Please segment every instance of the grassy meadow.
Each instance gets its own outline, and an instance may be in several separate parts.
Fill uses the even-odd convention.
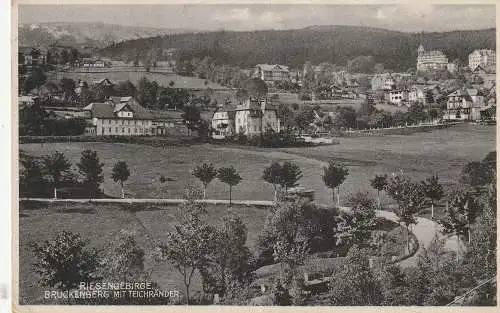
[[[172,73],[153,73],[142,71],[128,70],[130,71],[115,71],[111,70],[107,72],[74,72],[70,71],[66,72],[57,72],[49,77],[49,80],[58,81],[63,78],[69,78],[76,81],[81,80],[85,81],[89,83],[100,79],[107,78],[114,82],[130,80],[132,84],[137,86],[137,82],[142,78],[145,77],[149,80],[157,82],[160,86],[167,87],[172,80],[175,88],[182,88],[203,89],[207,88],[218,89],[225,89],[227,88],[209,80],[199,79],[200,78],[182,76]]]

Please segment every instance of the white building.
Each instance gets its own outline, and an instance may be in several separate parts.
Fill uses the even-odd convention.
[[[373,77],[371,81],[371,86],[372,90],[386,90],[386,91],[395,89],[396,85],[396,83],[392,75],[388,74],[378,74],[374,76]]]
[[[255,68],[253,76],[261,79],[268,84],[273,84],[279,81],[290,81],[289,69],[287,66],[281,65],[258,64]]]
[[[419,71],[440,70],[447,69],[448,63],[448,59],[444,53],[440,51],[425,51],[424,47],[421,44],[418,49],[417,66],[417,70]]]
[[[391,90],[389,93],[389,102],[392,104],[396,105],[401,106],[407,102],[408,100],[408,91],[404,90]]]
[[[219,139],[238,134],[242,134],[251,137],[259,135],[269,130],[276,132],[280,132],[280,122],[278,118],[276,108],[272,105],[270,100],[266,99],[259,100],[253,99],[247,99],[234,106],[227,106],[219,108],[215,111],[212,120],[212,128],[214,129],[213,138]]]
[[[426,89],[424,86],[418,85],[413,85],[410,89],[408,93],[408,101],[412,102],[413,103],[420,103],[425,104],[426,102]]]
[[[108,101],[101,103],[92,103],[82,109],[90,113],[90,126],[86,128],[86,133],[90,135],[103,136],[146,136],[155,134],[155,130],[153,127],[153,116],[151,112],[141,106],[131,97],[114,97]]]
[[[474,70],[479,66],[480,66],[486,69],[487,68],[494,68],[496,65],[496,54],[495,50],[483,49],[479,49],[481,50],[476,50],[469,54],[469,66],[470,70]]]
[[[476,89],[472,88],[468,89],[459,89],[455,91],[448,95],[447,109],[442,119],[449,120],[476,120],[480,119],[480,112],[487,108],[483,94]]]
[[[228,137],[230,137],[235,134],[235,119],[234,119],[236,111],[234,106],[230,104],[226,104],[217,108],[213,115],[211,124],[213,131],[212,136],[216,139],[222,139]]]

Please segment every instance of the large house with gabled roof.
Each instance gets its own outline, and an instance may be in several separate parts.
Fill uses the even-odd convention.
[[[485,98],[483,93],[479,90],[474,88],[461,88],[463,89],[458,89],[448,95],[447,108],[443,117],[444,120],[479,120],[481,116],[481,111],[488,108],[488,104],[485,102]]]
[[[240,134],[250,137],[258,136],[267,131],[280,132],[280,120],[278,119],[277,110],[270,99],[256,99],[250,98],[242,101],[233,101],[236,103],[227,103],[217,108],[212,117],[213,138],[218,139],[226,138]]]
[[[104,102],[95,102],[90,104],[83,108],[83,110],[89,112],[89,125],[86,130],[86,134],[100,136],[140,136],[157,135],[156,128],[153,128],[153,122],[154,118],[151,112],[138,104],[136,100],[131,97],[112,97]]]
[[[277,82],[290,81],[290,76],[289,69],[287,66],[275,64],[276,65],[264,64],[258,64],[255,68],[253,76],[261,79],[268,84],[272,85]]]

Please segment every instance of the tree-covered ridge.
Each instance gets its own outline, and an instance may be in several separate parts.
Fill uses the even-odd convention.
[[[374,28],[346,26],[316,26],[297,30],[269,30],[240,32],[225,31],[168,35],[125,41],[109,46],[98,51],[104,56],[120,59],[131,59],[157,51],[172,48],[178,49],[178,58],[187,60],[209,56],[218,62],[241,67],[252,67],[258,63],[284,64],[294,67],[301,67],[307,61],[314,63],[328,62],[340,65],[346,65],[347,61],[359,56],[373,56],[375,62],[384,63],[385,68],[402,71],[415,66],[417,55],[417,48],[421,42],[427,50],[442,50],[450,61],[458,59],[466,64],[469,54],[476,49],[494,49],[496,45],[495,40],[495,29],[424,33],[407,33]]]

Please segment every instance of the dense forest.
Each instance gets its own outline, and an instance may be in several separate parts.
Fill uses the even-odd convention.
[[[339,65],[346,65],[348,61],[359,56],[372,56],[376,62],[383,63],[386,69],[404,71],[415,66],[418,45],[422,43],[427,50],[441,50],[447,55],[450,61],[458,59],[466,65],[469,53],[476,49],[486,48],[495,49],[495,29],[423,33],[408,33],[374,28],[346,26],[314,26],[296,30],[270,30],[246,32],[225,31],[158,36],[120,42],[99,50],[100,55],[116,59],[131,60],[153,54],[160,61],[163,49],[174,48],[178,50],[177,58],[181,60],[190,60],[195,57],[202,58],[208,55],[218,63],[247,68],[259,63],[283,64],[293,67],[302,67],[306,60],[316,64],[327,62]]]

